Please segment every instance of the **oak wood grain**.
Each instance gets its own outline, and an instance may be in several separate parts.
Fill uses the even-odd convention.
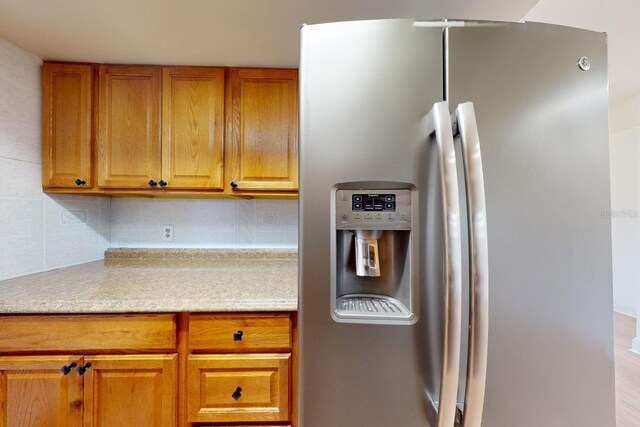
[[[189,347],[192,352],[230,352],[289,351],[292,345],[291,326],[291,320],[289,314],[279,313],[277,314],[191,314],[189,322]],[[233,335],[240,331],[242,332],[241,339],[235,340]]]
[[[82,360],[80,356],[5,356],[0,358],[0,427],[80,427],[82,423],[82,413],[83,383],[82,378],[74,374],[63,375],[60,368],[73,362],[77,363]]]
[[[85,357],[84,362],[90,362],[91,366],[84,375],[85,388],[84,399],[84,427],[104,426],[115,427],[132,427],[136,426],[155,427],[175,427],[177,422],[177,354],[143,355],[99,356]]]
[[[162,158],[162,179],[168,183],[168,189],[181,188],[223,190],[224,150],[224,82],[225,70],[221,68],[205,67],[163,67]]]
[[[227,125],[229,129],[227,180],[237,182],[236,192],[249,191],[289,191],[298,189],[298,111],[297,98],[298,76],[297,69],[267,69],[233,68],[230,72],[228,87]]]
[[[84,64],[65,64],[44,62],[42,70],[42,186],[46,186],[74,188],[81,191],[92,186],[92,117],[93,66]],[[74,182],[78,179],[86,182],[80,187]]]
[[[231,422],[288,421],[290,416],[290,401],[289,390],[291,353],[281,353],[279,354],[238,354],[216,355],[190,355],[188,362],[188,413],[189,421],[198,422]],[[240,390],[240,395],[233,397],[236,390]]]
[[[98,118],[98,137],[97,150],[98,172],[98,186],[114,188],[149,188],[149,180],[159,181],[161,177],[160,101],[161,89],[160,67],[152,66],[135,66],[101,65],[99,69]]]
[[[136,351],[173,351],[176,347],[176,331],[175,314],[105,315],[10,315],[0,316],[0,344],[0,353],[31,352],[50,352],[54,351],[65,352]]]

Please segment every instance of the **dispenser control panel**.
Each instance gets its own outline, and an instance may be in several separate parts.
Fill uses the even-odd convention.
[[[383,190],[377,189],[344,190],[340,189],[335,191],[335,203],[336,225],[337,229],[372,229],[411,230],[411,191],[407,189],[387,189]]]
[[[352,194],[352,211],[383,211],[394,212],[396,209],[396,198],[395,194]]]

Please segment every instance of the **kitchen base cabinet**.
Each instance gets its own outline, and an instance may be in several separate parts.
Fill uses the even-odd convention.
[[[85,357],[84,363],[92,363],[84,375],[84,427],[95,426],[123,427],[127,426],[172,427],[176,426],[177,416],[177,353],[167,355],[134,355]]]
[[[191,422],[288,421],[290,416],[289,382],[291,353],[280,354],[237,354],[215,355],[190,355],[188,361],[188,417]]]
[[[82,427],[82,410],[83,388],[82,378],[76,375],[64,375],[60,369],[77,361],[80,356],[9,356],[0,358],[0,427]]]
[[[296,366],[295,313],[88,314],[76,315],[0,315],[0,408],[0,427],[193,427],[197,426],[294,427],[296,395],[294,381]]]

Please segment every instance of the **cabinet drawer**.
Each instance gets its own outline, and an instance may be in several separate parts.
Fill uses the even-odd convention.
[[[224,352],[263,351],[288,351],[291,347],[292,342],[291,333],[291,321],[288,314],[260,315],[249,314],[241,315],[216,315],[196,314],[190,316],[189,325],[189,336],[190,350],[195,351]]]
[[[50,351],[62,351],[66,352],[81,351],[149,351],[174,350],[176,346],[176,323],[174,314],[116,315],[92,315],[0,316],[0,353]]]
[[[289,385],[291,353],[273,354],[190,355],[188,361],[188,422],[268,422],[289,421],[290,395]]]

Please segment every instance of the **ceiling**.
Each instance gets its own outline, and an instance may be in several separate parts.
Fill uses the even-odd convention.
[[[297,66],[299,54],[299,29],[301,24],[361,19],[411,17],[436,19],[445,17],[508,20],[518,20],[535,4],[534,0],[220,0],[0,0],[0,36],[45,59],[94,62],[250,66]]]
[[[0,36],[44,59],[94,62],[283,67],[298,66],[299,50],[299,28],[301,24],[361,19],[398,18],[436,19],[441,18],[517,21],[522,20],[555,23],[609,32],[611,92],[612,99],[622,99],[640,92],[640,79],[633,73],[640,67],[640,55],[630,55],[640,38],[640,2],[635,0],[447,0],[56,0],[0,0]]]

